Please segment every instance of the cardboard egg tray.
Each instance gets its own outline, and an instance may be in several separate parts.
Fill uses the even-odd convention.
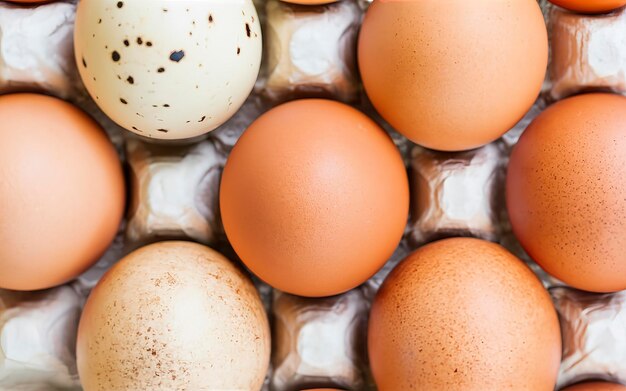
[[[228,155],[242,132],[261,114],[280,103],[303,97],[322,97],[347,102],[370,116],[389,133],[406,161],[412,192],[411,216],[398,249],[382,270],[361,286],[339,296],[324,298],[304,298],[282,293],[254,278],[272,322],[273,352],[264,390],[288,391],[317,387],[334,387],[349,390],[375,390],[368,364],[366,330],[370,304],[385,275],[402,259],[419,246],[445,237],[470,236],[498,242],[527,263],[550,291],[560,316],[565,349],[557,387],[592,377],[626,382],[626,297],[623,292],[599,295],[576,291],[546,274],[530,259],[513,236],[504,203],[504,181],[509,154],[525,127],[546,107],[557,100],[589,89],[626,92],[626,12],[618,11],[606,16],[587,16],[570,13],[541,1],[551,41],[551,61],[542,93],[528,114],[502,138],[477,150],[462,152],[438,152],[417,146],[393,130],[374,110],[360,84],[355,57],[357,33],[369,0],[345,0],[325,6],[291,6],[276,0],[257,0],[256,4],[264,35],[264,59],[255,89],[238,112],[218,129],[189,143],[166,143],[145,139],[125,131],[104,115],[87,94],[78,75],[72,52],[73,26],[76,4],[69,0],[29,6],[0,3],[0,93],[35,91],[66,99],[89,113],[105,128],[125,164],[130,192],[128,211],[116,239],[102,259],[76,280],[63,286],[39,292],[0,291],[0,390],[80,390],[74,351],[77,327],[82,307],[89,292],[106,270],[124,255],[145,244],[168,239],[192,240],[211,246],[236,262],[240,262],[226,239],[218,208],[219,179]]]

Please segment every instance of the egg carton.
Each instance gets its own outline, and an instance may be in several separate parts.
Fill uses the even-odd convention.
[[[0,3],[0,92],[37,91],[70,100],[93,116],[105,129],[135,177],[132,192],[134,206],[110,249],[91,269],[67,285],[40,292],[28,293],[0,291],[0,390],[80,390],[74,348],[79,315],[89,291],[115,262],[139,245],[163,238],[181,238],[209,244],[236,262],[240,262],[224,236],[215,202],[217,179],[230,150],[247,126],[262,113],[283,100],[320,95],[349,102],[369,115],[388,132],[400,150],[426,203],[413,211],[403,239],[393,256],[375,276],[354,290],[333,298],[305,299],[278,292],[252,276],[268,312],[272,314],[275,349],[263,390],[291,390],[312,386],[340,387],[352,390],[375,390],[367,362],[365,328],[369,306],[382,282],[395,265],[419,245],[450,236],[472,236],[500,242],[526,262],[550,290],[561,317],[566,353],[560,371],[560,386],[589,377],[626,381],[621,335],[616,328],[623,317],[623,294],[596,295],[578,292],[546,274],[526,254],[512,234],[501,197],[503,193],[503,173],[510,151],[529,122],[554,100],[578,92],[596,89],[624,92],[623,62],[622,45],[623,12],[599,17],[572,15],[540,1],[551,30],[552,59],[543,94],[524,119],[501,139],[481,149],[465,153],[442,153],[416,147],[379,117],[361,89],[351,52],[360,19],[371,0],[346,0],[336,5],[313,8],[292,7],[273,0],[255,2],[265,28],[273,28],[268,48],[274,59],[266,58],[254,92],[232,118],[205,137],[169,149],[129,134],[103,113],[85,91],[73,57],[72,40],[76,2],[64,1],[30,7]],[[306,29],[321,29],[331,25],[337,28],[325,30],[329,42],[312,39]],[[183,195],[178,192],[180,178],[190,178],[191,189]],[[564,50],[580,47],[587,48],[580,56]],[[593,46],[599,30],[606,45]],[[184,221],[174,218],[180,209],[189,214]],[[298,50],[283,50],[293,44]]]

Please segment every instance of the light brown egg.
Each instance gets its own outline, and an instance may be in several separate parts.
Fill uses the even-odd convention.
[[[626,0],[554,0],[550,0],[551,3],[576,12],[593,14],[610,12],[626,5]]]
[[[368,339],[370,363],[378,389],[382,391],[410,390],[449,391],[519,390],[550,391],[554,389],[561,356],[561,337],[557,315],[547,292],[537,278],[526,265],[499,245],[478,239],[455,238],[440,241],[422,247],[402,261],[385,280],[374,301],[370,316]]]
[[[626,391],[626,386],[614,383],[602,382],[584,382],[586,383],[581,383],[571,386],[565,388],[560,391]]]
[[[589,291],[606,292],[626,289],[626,154],[626,97],[609,94],[586,94],[560,101],[547,109],[535,119],[523,134],[513,151],[509,165],[507,181],[507,205],[514,233],[530,256],[549,273],[573,287]]]
[[[125,186],[121,163],[113,146],[98,124],[77,108],[59,99],[33,94],[14,94],[0,96],[0,287],[17,290],[35,290],[47,288],[67,282],[84,271],[99,258],[114,238],[123,214],[125,203]]]
[[[368,96],[380,114],[397,130],[416,143],[432,149],[451,151],[473,149],[495,140],[515,125],[530,108],[537,97],[544,79],[548,57],[548,45],[546,28],[540,8],[535,0],[451,0],[389,1],[375,0],[367,11],[359,38],[358,59],[365,89]]]
[[[236,252],[253,273],[277,289],[302,296],[329,296],[349,290],[371,277],[391,256],[402,236],[408,215],[409,196],[407,175],[401,156],[389,136],[373,121],[355,109],[334,101],[312,99],[294,101],[277,107],[260,117],[248,128],[235,146],[226,164],[221,182],[220,205],[224,227],[229,240]]]
[[[247,277],[222,255],[205,246],[188,242],[160,242],[136,250],[117,263],[101,280],[90,295],[80,321],[77,344],[77,366],[84,391],[161,390],[244,390],[257,391],[261,388],[269,364],[270,334],[267,316],[255,287]]]

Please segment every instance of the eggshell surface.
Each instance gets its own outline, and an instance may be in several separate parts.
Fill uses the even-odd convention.
[[[252,0],[232,1],[217,0],[191,1],[155,0],[148,3],[140,0],[119,1],[80,1],[77,9],[75,33],[75,56],[81,77],[92,98],[109,117],[128,130],[144,136],[162,139],[183,139],[197,136],[213,130],[232,116],[241,106],[249,94],[256,80],[260,65],[262,42],[260,25]]]
[[[317,5],[333,3],[338,1],[340,0],[282,0],[285,2],[294,4],[309,5]]]
[[[549,273],[568,284],[579,289],[598,292],[608,292],[626,289],[626,168],[626,98],[610,94],[581,95],[558,102],[539,115],[524,132],[512,153],[507,176],[507,204],[513,231],[528,254]]]
[[[455,238],[440,241],[422,247],[402,261],[385,280],[375,299],[371,310],[368,335],[369,356],[374,378],[379,390],[461,390],[465,391],[506,390],[550,391],[554,389],[561,356],[561,339],[558,318],[549,296],[538,279],[526,265],[499,245],[478,239]]]
[[[551,3],[575,12],[594,14],[610,12],[626,5],[626,1],[622,0],[592,0],[594,1],[586,0],[550,0]]]
[[[0,96],[0,243],[0,287],[15,290],[38,290],[62,284],[77,276],[98,260],[115,237],[123,214],[125,203],[125,186],[121,164],[115,149],[99,125],[83,112],[68,103],[55,98],[34,94],[12,94]]]
[[[138,249],[124,258],[109,271],[92,291],[80,320],[77,345],[77,364],[82,385],[86,391],[150,390],[260,390],[269,364],[270,334],[267,317],[255,287],[229,260],[207,247],[189,242],[161,242]]]
[[[473,149],[495,140],[515,125],[531,107],[541,89],[548,61],[548,45],[546,28],[540,8],[535,0],[483,0],[477,1],[455,0],[385,1],[375,0],[366,13],[360,35],[358,49],[358,60],[366,93],[377,110],[394,128],[417,144],[436,150],[453,151]]]
[[[586,382],[582,383],[562,389],[562,391],[622,391],[626,390],[626,386],[614,383],[602,382]]]
[[[390,257],[400,241],[407,220],[409,199],[407,174],[399,152],[388,135],[375,123],[362,113],[346,105],[332,101],[312,99],[294,101],[274,108],[256,120],[244,133],[235,146],[226,164],[221,182],[220,203],[222,218],[227,236],[234,249],[251,271],[270,285],[283,291],[303,296],[329,296],[349,290],[371,277]]]

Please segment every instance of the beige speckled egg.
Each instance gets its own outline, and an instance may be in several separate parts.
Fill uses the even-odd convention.
[[[586,382],[584,383],[580,383],[563,389],[560,391],[626,391],[626,386],[614,383],[602,382]]]
[[[262,303],[254,286],[229,260],[207,247],[190,242],[160,242],[136,250],[117,263],[101,280],[90,295],[80,321],[77,344],[77,366],[84,391],[159,390],[243,390],[258,391],[261,387],[269,364],[270,334],[268,322]]]
[[[385,280],[374,301],[370,316],[368,339],[370,363],[379,391],[416,390],[441,391],[469,391],[502,390],[550,391],[554,389],[561,356],[561,338],[558,318],[549,296],[538,279],[526,265],[499,245],[478,239],[456,238],[439,241],[422,247],[402,261]]]
[[[190,0],[125,0],[121,0],[79,1],[76,18],[75,37],[75,55],[81,77],[91,96],[105,113],[124,128],[144,136],[162,139],[186,139],[209,132],[228,120],[241,106],[253,88],[260,66],[262,43],[260,24],[252,0],[231,1],[215,0],[194,1]]]
[[[508,209],[513,230],[523,247],[533,259],[549,273],[568,284],[579,289],[600,292],[626,290],[626,179],[626,97],[609,94],[586,94],[560,101],[541,113],[524,132],[512,153],[508,170],[506,191]]]

